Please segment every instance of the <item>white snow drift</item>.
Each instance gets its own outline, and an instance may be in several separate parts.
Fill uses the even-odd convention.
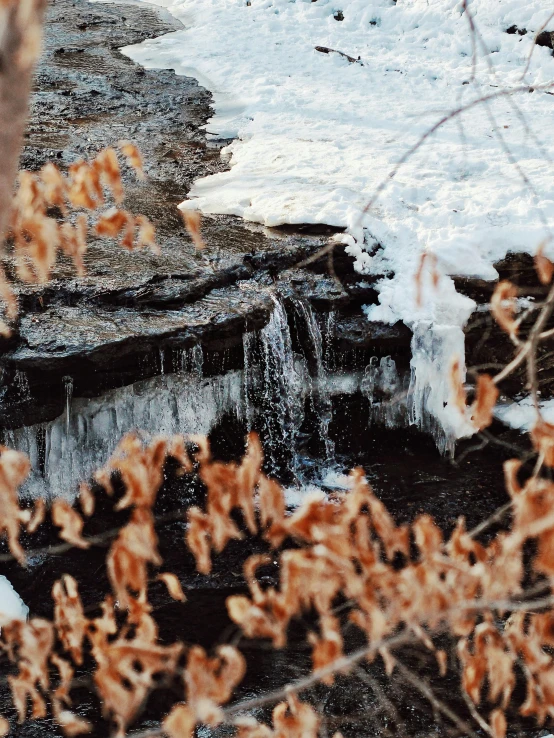
[[[548,236],[554,219],[553,132],[554,97],[541,87],[554,80],[554,61],[548,48],[535,48],[524,82],[522,78],[534,37],[553,9],[541,0],[474,0],[468,4],[481,36],[474,38],[460,0],[186,0],[158,0],[184,24],[184,29],[125,49],[125,53],[148,68],[173,68],[179,74],[193,76],[213,93],[215,114],[206,127],[211,136],[236,139],[223,151],[230,159],[231,170],[197,181],[184,205],[210,213],[229,213],[270,226],[286,223],[323,223],[346,228],[345,239],[362,272],[390,275],[380,281],[379,305],[367,308],[369,320],[403,321],[414,330],[412,373],[412,421],[421,424],[425,408],[436,418],[444,446],[472,429],[449,404],[448,368],[453,354],[464,354],[463,326],[474,308],[474,302],[456,293],[450,274],[495,279],[493,263],[509,250],[534,252]],[[496,95],[505,87],[518,88],[525,83],[536,89],[476,105],[443,126],[403,166],[366,215],[362,210],[402,155],[444,114],[484,95]],[[414,276],[424,249],[436,256],[441,278],[435,289],[426,268],[423,275],[424,301],[416,305]],[[316,45],[338,50],[360,61],[352,63],[339,54],[317,52]],[[512,26],[529,31],[524,35],[505,32]]]
[[[0,627],[14,620],[26,620],[28,613],[28,609],[9,581],[5,576],[0,575]]]

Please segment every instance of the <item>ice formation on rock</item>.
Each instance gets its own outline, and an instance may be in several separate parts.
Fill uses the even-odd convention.
[[[0,627],[14,620],[26,620],[28,616],[28,608],[13,587],[9,580],[4,576],[0,574]]]

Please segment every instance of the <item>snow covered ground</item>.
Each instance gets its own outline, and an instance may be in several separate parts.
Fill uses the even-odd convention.
[[[443,126],[404,164],[366,215],[363,208],[403,154],[446,113],[484,95],[497,95],[505,86],[519,88],[535,36],[554,9],[553,4],[542,0],[469,0],[469,7],[480,35],[474,36],[460,0],[173,0],[157,0],[184,24],[184,29],[125,49],[125,53],[148,68],[173,68],[179,74],[193,76],[214,94],[215,113],[206,128],[213,137],[235,139],[224,151],[231,164],[231,170],[197,181],[184,205],[208,213],[228,213],[271,226],[287,223],[323,223],[347,228],[345,239],[362,272],[388,274],[379,284],[380,304],[367,309],[368,318],[390,322],[401,319],[414,330],[411,391],[413,423],[423,424],[425,416],[435,418],[443,447],[473,429],[449,403],[448,369],[453,355],[464,356],[463,327],[475,306],[471,300],[456,293],[450,274],[496,278],[492,263],[510,250],[535,252],[554,224],[554,96],[540,89],[475,105]],[[536,47],[523,82],[537,88],[554,80],[554,61],[548,48]],[[416,305],[415,276],[424,250],[435,255],[441,276],[438,286],[432,286],[429,259],[423,272],[423,304]],[[339,54],[317,52],[316,45],[338,50],[360,61],[352,63]],[[526,35],[505,32],[512,26],[529,31]],[[372,256],[374,244],[383,246]]]

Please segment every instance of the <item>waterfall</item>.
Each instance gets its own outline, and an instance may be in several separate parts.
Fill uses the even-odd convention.
[[[329,436],[329,426],[332,419],[332,406],[328,378],[323,359],[323,343],[322,334],[314,312],[309,302],[297,297],[293,300],[295,308],[302,320],[306,329],[309,346],[310,355],[306,356],[307,361],[313,359],[315,376],[312,378],[310,398],[314,412],[318,419],[320,440],[323,446],[326,462],[334,462],[334,445]]]
[[[291,337],[286,312],[280,300],[272,294],[274,306],[269,322],[260,332],[260,350],[262,362],[261,387],[258,396],[261,402],[257,404],[261,417],[267,464],[270,473],[287,472],[284,463],[288,460],[292,466],[293,473],[297,473],[297,437],[304,418],[302,376],[293,353]]]

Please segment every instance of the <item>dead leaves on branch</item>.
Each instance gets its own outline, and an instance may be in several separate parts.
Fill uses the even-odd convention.
[[[228,613],[247,637],[269,639],[277,649],[286,645],[290,622],[308,612],[318,613],[318,624],[308,636],[316,678],[329,685],[339,670],[349,670],[343,640],[345,619],[366,634],[368,659],[380,654],[389,673],[396,668],[396,658],[386,641],[400,632],[411,633],[435,654],[442,674],[447,666],[444,652],[435,650],[432,633],[447,630],[457,638],[463,688],[475,705],[490,704],[490,734],[502,738],[506,730],[505,711],[514,694],[516,663],[524,662],[528,696],[520,711],[541,721],[554,714],[553,611],[511,617],[501,629],[498,618],[509,601],[522,595],[524,580],[524,547],[527,540],[537,541],[533,569],[551,580],[554,574],[554,483],[535,476],[520,483],[521,465],[514,460],[505,465],[506,485],[513,502],[513,526],[484,545],[472,539],[461,518],[447,541],[429,515],[419,515],[411,526],[398,526],[372,490],[360,468],[350,474],[350,490],[331,499],[321,494],[309,494],[295,511],[287,513],[283,489],[261,472],[262,453],[258,438],[251,433],[242,463],[224,464],[212,459],[206,438],[190,437],[198,449],[193,460],[184,438],[154,438],[148,445],[132,434],[124,438],[104,469],[95,478],[111,494],[113,473],[119,475],[126,490],[114,507],[131,511],[110,549],[106,563],[113,594],[105,599],[100,617],[87,619],[75,579],[66,575],[53,586],[54,620],[12,624],[2,630],[2,647],[20,670],[11,680],[12,695],[22,721],[29,707],[36,718],[46,714],[48,697],[54,715],[68,737],[87,731],[91,727],[71,710],[70,692],[74,668],[81,664],[86,643],[95,661],[94,681],[106,717],[112,720],[121,736],[135,719],[152,689],[179,679],[184,697],[164,720],[164,731],[172,738],[191,738],[197,723],[218,724],[227,719],[223,708],[244,676],[245,660],[237,649],[225,645],[209,656],[201,647],[161,644],[147,595],[151,581],[163,582],[173,600],[186,601],[179,580],[167,570],[153,579],[151,571],[161,565],[152,510],[163,479],[163,467],[169,455],[178,460],[184,473],[198,473],[207,490],[206,507],[189,509],[187,541],[201,571],[210,571],[212,554],[248,532],[265,540],[274,553],[249,556],[243,570],[250,593],[227,598]],[[239,718],[236,723],[239,735],[254,738],[293,738],[318,735],[318,713],[292,695],[274,709],[272,726]],[[82,546],[82,520],[75,510],[57,501],[53,517],[66,541]],[[27,467],[6,452],[5,484],[15,490]],[[533,441],[550,463],[551,428],[538,428]],[[259,581],[260,568],[278,563],[278,583],[268,586]],[[83,487],[81,508],[91,515],[95,502],[89,487]],[[334,608],[339,600],[349,602],[349,612],[339,618]],[[487,412],[492,402],[478,397],[474,413]],[[21,524],[14,509],[2,511],[15,519],[15,541]],[[295,545],[277,552],[286,540]]]
[[[507,280],[503,280],[498,283],[492,296],[490,306],[491,312],[499,325],[504,331],[510,335],[517,335],[519,326],[515,318],[517,290],[515,286]]]
[[[121,207],[124,197],[124,191],[118,155],[114,148],[103,149],[91,162],[81,160],[72,164],[65,175],[52,163],[48,163],[37,173],[25,171],[20,172],[11,215],[8,239],[12,245],[17,277],[23,281],[43,283],[49,280],[60,251],[71,259],[79,277],[85,274],[84,256],[87,250],[89,237],[93,232],[102,237],[118,239],[122,247],[129,250],[147,248],[159,252],[152,223],[143,215],[136,216]],[[144,177],[142,159],[136,146],[129,142],[120,142],[119,147],[127,162],[140,179]],[[17,302],[3,272],[0,275],[0,296],[5,303],[7,320],[13,320],[17,314]],[[92,214],[106,205],[110,199],[116,203],[116,207],[109,207],[98,215],[95,223],[91,220]],[[4,323],[0,328],[9,336],[9,328]]]
[[[456,356],[451,364],[450,375],[452,403],[463,416],[468,416],[476,430],[480,431],[490,426],[493,420],[493,412],[499,396],[499,391],[492,377],[487,374],[478,375],[475,393],[475,398],[471,406],[467,407],[467,394],[463,382],[463,372],[460,359]]]

